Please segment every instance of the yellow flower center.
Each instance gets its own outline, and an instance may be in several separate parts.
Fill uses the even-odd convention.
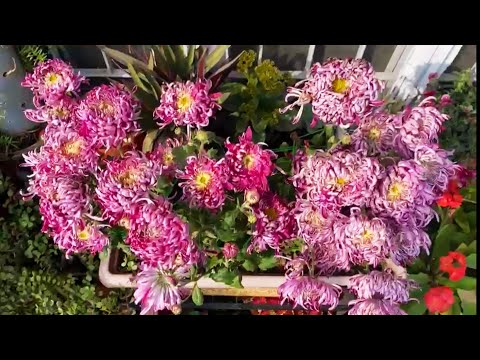
[[[332,91],[336,93],[341,93],[339,94],[345,93],[348,89],[348,83],[346,79],[338,78],[336,78],[332,83]]]
[[[50,87],[56,85],[60,80],[61,79],[59,75],[55,73],[48,73],[45,77],[45,86]]]
[[[103,114],[108,115],[113,115],[114,111],[114,107],[110,103],[105,101],[101,101],[98,105],[98,110],[100,110]]]
[[[244,166],[249,170],[252,169],[255,163],[255,159],[252,155],[248,154],[244,156],[243,161]]]
[[[205,190],[208,186],[210,184],[211,178],[212,177],[210,173],[206,172],[200,172],[196,175],[195,182],[196,186],[198,190]]]
[[[272,219],[272,221],[277,219],[278,215],[277,211],[273,208],[267,208],[264,212],[271,221]]]
[[[341,187],[345,186],[346,182],[346,180],[347,179],[343,178],[340,177],[336,179],[336,186],[337,184],[340,188]]]
[[[138,180],[139,176],[139,171],[135,169],[130,169],[120,174],[118,178],[119,182],[124,186],[130,186],[132,185]]]
[[[369,139],[373,141],[378,140],[381,134],[380,130],[376,127],[372,127],[369,131],[368,136]]]
[[[405,191],[405,186],[403,183],[399,182],[394,182],[396,183],[391,184],[388,190],[387,196],[387,200],[392,201],[396,201],[401,199]]]
[[[173,163],[174,157],[174,156],[171,151],[166,151],[163,155],[163,163],[165,166],[169,166]]]
[[[66,118],[69,114],[68,110],[64,108],[60,107],[58,107],[53,109],[52,109],[50,113],[54,116],[58,117],[59,118]]]
[[[191,106],[193,102],[193,100],[191,96],[187,93],[183,93],[178,97],[177,102],[177,107],[180,112],[186,112]]]
[[[79,139],[75,140],[72,140],[64,144],[63,149],[63,153],[68,156],[77,156],[80,154],[83,143],[83,140]]]
[[[77,236],[79,240],[84,241],[85,241],[89,240],[90,236],[89,231],[88,232],[89,228],[87,227],[82,230],[78,232],[77,231]]]

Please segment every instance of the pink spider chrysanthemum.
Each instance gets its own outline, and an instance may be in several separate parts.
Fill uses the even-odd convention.
[[[129,214],[132,207],[138,200],[149,197],[149,192],[156,185],[157,177],[161,172],[161,168],[145,157],[142,153],[135,151],[126,152],[125,158],[107,161],[105,169],[96,174],[97,182],[96,194],[105,215],[109,217],[111,220],[120,218],[125,214]]]
[[[308,244],[313,244],[319,241],[319,238],[322,230],[329,220],[328,219],[332,214],[331,212],[324,208],[316,206],[311,202],[303,200],[297,200],[294,211],[298,229],[298,236],[304,240]]]
[[[271,150],[263,150],[260,145],[252,142],[252,131],[249,126],[245,133],[240,136],[237,144],[230,143],[228,139],[225,144],[227,151],[225,155],[225,162],[229,176],[229,181],[237,192],[246,190],[255,189],[261,192],[268,190],[267,176],[270,176],[274,168],[274,163],[271,161],[277,157]]]
[[[383,111],[379,111],[373,113],[362,120],[351,136],[351,142],[352,148],[356,151],[365,151],[369,156],[382,155],[386,154],[393,149],[393,142],[397,131],[394,126],[393,121],[393,115]]]
[[[439,196],[447,189],[449,179],[453,177],[459,166],[454,164],[448,157],[452,155],[454,151],[447,151],[442,149],[436,144],[432,144],[428,146],[422,145],[417,146],[414,152],[414,160],[419,166],[420,178],[427,183],[429,187],[431,187],[432,191]]]
[[[24,111],[25,117],[29,120],[33,122],[41,123],[45,122],[49,123],[58,124],[68,121],[75,121],[75,111],[78,104],[77,100],[73,98],[66,96],[52,102],[51,104],[47,102],[46,104],[42,106],[37,109],[28,109]]]
[[[401,309],[398,304],[390,300],[376,299],[357,299],[349,302],[349,306],[352,306],[350,310],[348,311],[348,315],[406,315],[408,314]]]
[[[165,176],[172,177],[175,173],[177,169],[177,166],[175,162],[175,157],[172,150],[185,144],[183,139],[172,138],[168,138],[164,143],[158,145],[150,152],[146,154],[147,158],[153,161],[157,165],[161,166],[162,170],[162,175]]]
[[[413,157],[413,153],[418,145],[427,145],[438,142],[438,134],[443,123],[449,118],[448,115],[443,114],[431,103],[436,99],[433,97],[428,97],[421,102],[417,107],[412,108],[408,108],[394,118],[394,122],[397,129],[397,133],[394,140],[396,151],[406,159]]]
[[[223,160],[217,161],[211,159],[204,155],[199,157],[192,156],[187,158],[187,162],[184,170],[178,172],[176,177],[181,180],[185,180],[178,185],[183,189],[183,198],[188,200],[190,206],[205,208],[212,210],[220,208],[225,203],[225,190],[228,178],[226,174]]]
[[[66,251],[66,257],[73,253],[90,252],[88,253],[95,254],[100,252],[108,245],[109,241],[108,237],[100,231],[100,228],[107,225],[97,225],[92,222],[81,220],[76,220],[68,223],[66,227],[59,229],[53,233],[53,240],[60,250]]]
[[[250,253],[254,251],[259,252],[265,251],[269,248],[279,251],[281,244],[285,241],[295,238],[296,234],[296,226],[295,219],[292,215],[292,211],[291,206],[287,205],[278,195],[268,192],[262,195],[262,197],[258,203],[252,207],[256,220],[252,237],[252,241],[247,250]]]
[[[77,74],[75,74],[73,69],[70,65],[59,59],[50,59],[41,63],[34,68],[33,73],[27,74],[24,81],[20,84],[24,87],[30,88],[34,94],[34,103],[37,108],[42,106],[41,101],[54,101],[60,99],[66,95],[75,94],[80,87],[85,78]]]
[[[389,300],[398,303],[407,303],[410,299],[410,290],[417,287],[416,283],[412,280],[399,278],[390,271],[380,271],[374,270],[367,274],[358,274],[349,278],[349,283],[348,288],[357,298],[366,299],[380,299]]]
[[[285,301],[289,301],[293,302],[295,306],[300,306],[305,309],[320,311],[322,307],[328,307],[328,310],[332,310],[336,308],[339,302],[339,298],[342,292],[341,287],[337,285],[324,282],[321,279],[304,276],[293,278],[288,280],[278,287],[278,292],[282,300],[282,305]]]
[[[72,127],[66,124],[55,126],[55,131],[49,131],[47,136],[45,136],[45,145],[41,147],[38,151],[31,151],[23,155],[25,162],[22,166],[31,167],[35,178],[41,176],[78,175],[87,175],[96,170],[99,156],[89,139],[83,136]]]
[[[318,206],[326,207],[332,211],[337,207],[355,205],[360,206],[364,204],[366,200],[370,198],[378,179],[382,176],[382,169],[377,159],[363,156],[359,154],[346,151],[339,151],[333,154],[329,154],[322,151],[318,150],[305,161],[301,170],[292,179],[297,192],[297,198],[301,198],[312,202]]]
[[[435,215],[435,213],[431,206],[437,198],[430,188],[421,179],[421,175],[418,171],[418,165],[412,160],[400,161],[397,165],[391,166],[387,169],[386,176],[378,185],[370,201],[369,205],[377,216],[391,217],[401,224],[423,227],[427,225]]]
[[[159,106],[155,109],[154,114],[155,118],[159,119],[158,125],[162,128],[173,122],[176,126],[193,126],[199,128],[209,125],[209,120],[214,114],[216,110],[221,108],[217,101],[221,94],[219,93],[209,94],[212,84],[210,80],[200,80],[194,83],[190,81],[184,82],[173,82],[162,86],[162,93]]]
[[[302,107],[311,101],[314,118],[310,126],[314,128],[320,119],[327,124],[341,125],[347,127],[351,124],[358,124],[363,118],[371,113],[374,108],[382,103],[379,97],[384,88],[384,83],[376,79],[372,64],[362,59],[347,59],[343,60],[330,58],[322,64],[318,63],[314,64],[306,81],[297,83],[296,87],[288,89],[287,101],[289,97],[298,97],[296,101],[281,111],[290,110],[294,104]],[[299,115],[293,120],[298,121]]]
[[[376,267],[380,262],[388,257],[390,250],[390,241],[391,233],[385,222],[378,218],[371,218],[361,213],[361,209],[355,207],[350,209],[350,217],[346,222],[341,218],[338,231],[334,233],[334,236],[339,236],[345,244],[349,257],[351,263],[357,265],[363,265],[368,264]]]
[[[201,256],[195,244],[190,237],[188,225],[177,215],[167,207],[169,207],[165,200],[159,198],[154,201],[142,202],[138,204],[134,207],[130,216],[130,229],[126,241],[130,246],[132,252],[146,264],[154,266],[160,265],[170,267],[174,265],[178,265],[195,264],[201,260]]]
[[[393,237],[391,239],[390,257],[395,264],[405,266],[413,262],[420,254],[423,249],[429,255],[431,244],[430,236],[422,229],[407,225],[399,225],[394,221],[388,221],[389,226],[392,230]]]
[[[134,98],[132,94],[119,85],[101,85],[89,91],[82,100],[78,106],[76,113],[78,120],[85,124],[85,128],[98,145],[102,145],[107,149],[121,145],[126,140],[129,135],[137,133],[140,129],[139,124],[137,123],[140,113],[140,109],[139,102]]]
[[[188,282],[189,272],[189,268],[185,267],[179,267],[174,269],[170,269],[142,264],[140,267],[141,271],[136,276],[136,282],[137,288],[134,293],[135,303],[141,305],[141,311],[140,315],[152,314],[165,309],[174,311],[176,307],[180,307],[181,303],[188,298],[191,291],[183,286]]]

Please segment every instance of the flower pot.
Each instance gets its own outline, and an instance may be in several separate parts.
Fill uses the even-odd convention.
[[[197,283],[203,294],[210,296],[227,296],[250,297],[279,297],[277,289],[285,280],[284,275],[258,274],[256,275],[246,275],[242,276],[242,281],[243,289],[235,288],[220,282],[217,282],[207,277],[200,278]],[[120,257],[109,249],[106,257],[101,260],[99,271],[99,278],[101,283],[108,288],[135,288],[135,283],[133,274],[124,274],[116,272],[117,265]],[[330,277],[320,277],[323,281],[345,287],[349,284],[349,276],[332,276]],[[193,282],[186,285],[187,288],[193,288],[194,284]]]
[[[30,90],[22,87],[20,84],[25,77],[25,72],[14,46],[8,45],[0,45],[0,125],[0,132],[13,136],[22,134],[34,128],[37,124],[28,120],[24,115],[23,111],[29,108],[33,108],[32,95]]]

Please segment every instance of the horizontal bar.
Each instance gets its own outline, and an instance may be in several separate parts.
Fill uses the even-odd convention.
[[[182,304],[182,309],[192,309],[215,310],[282,310],[305,311],[309,311],[299,307],[293,307],[292,305],[266,304],[239,303],[205,303],[201,305],[195,305],[193,302],[189,301]],[[340,311],[349,309],[347,305],[338,305],[335,309],[335,311]],[[329,307],[322,307],[321,311],[327,312]]]

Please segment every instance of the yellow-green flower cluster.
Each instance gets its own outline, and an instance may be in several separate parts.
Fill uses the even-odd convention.
[[[248,71],[253,64],[255,60],[256,56],[255,52],[252,50],[247,50],[249,51],[244,51],[240,57],[237,64],[237,70],[242,73],[246,75]]]

